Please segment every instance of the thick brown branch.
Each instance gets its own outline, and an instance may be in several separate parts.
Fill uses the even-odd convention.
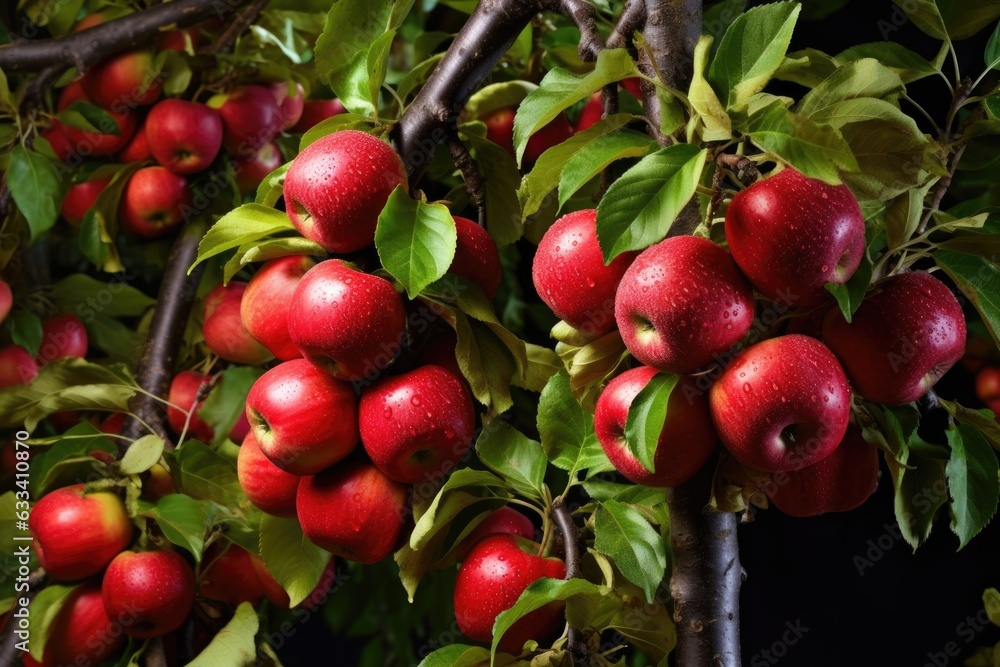
[[[568,579],[581,577],[581,567],[579,547],[579,532],[571,514],[561,495],[553,501],[551,508],[551,515],[559,531],[564,549],[564,557]],[[567,648],[579,664],[587,664],[588,652],[586,643],[579,629],[569,626],[567,641]]]

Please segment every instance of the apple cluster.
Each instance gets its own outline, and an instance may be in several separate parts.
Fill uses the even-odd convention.
[[[579,211],[563,216],[544,234],[533,262],[533,279],[538,294],[557,316],[592,339],[617,329],[638,366],[613,377],[599,396],[595,413],[595,431],[611,462],[629,481],[654,486],[675,486],[686,481],[709,460],[719,441],[745,468],[772,476],[766,491],[775,505],[789,514],[804,516],[856,507],[873,492],[878,475],[877,453],[851,421],[853,394],[877,404],[902,405],[921,398],[963,354],[966,330],[962,308],[948,287],[930,273],[911,269],[876,281],[849,320],[835,302],[827,286],[842,286],[855,274],[865,251],[865,222],[857,201],[846,185],[833,186],[786,168],[734,195],[725,215],[726,249],[702,237],[672,236],[638,253],[622,253],[605,265],[596,232],[596,210]],[[651,472],[638,462],[625,439],[627,416],[634,400],[658,372],[681,375],[671,393]],[[789,314],[784,334],[765,338],[754,318],[767,319],[770,313]]]
[[[65,313],[43,320],[42,325],[42,336],[37,354],[33,356],[24,346],[13,344],[0,348],[0,389],[13,386],[28,385],[37,375],[41,367],[58,359],[70,357],[84,358],[88,350],[89,340],[83,321],[76,315],[71,313]],[[10,311],[13,300],[9,286],[0,280],[0,311]],[[6,318],[5,313],[0,322]]]

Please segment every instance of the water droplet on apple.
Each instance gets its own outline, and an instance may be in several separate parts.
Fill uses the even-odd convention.
[[[745,383],[743,386],[744,392],[749,393],[751,392],[751,387],[750,383]]]
[[[411,396],[411,404],[415,406],[420,406],[421,403],[419,397],[415,396]]]
[[[386,407],[384,413],[385,418],[387,419],[391,419],[392,415],[392,411],[391,407],[387,406]]]

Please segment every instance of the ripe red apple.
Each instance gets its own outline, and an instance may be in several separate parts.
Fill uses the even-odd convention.
[[[72,127],[55,120],[55,125],[66,139],[66,154],[62,159],[72,154],[82,157],[111,155],[123,149],[135,134],[137,123],[135,112],[127,109],[107,109],[118,130],[118,134],[114,133],[115,129],[107,119],[97,128],[100,132],[92,132]],[[73,82],[62,90],[57,106],[57,111],[64,111],[76,101],[92,102],[78,82]]]
[[[500,284],[502,273],[499,254],[495,243],[486,230],[474,221],[461,217],[455,217],[457,236],[457,243],[454,258],[448,272],[461,276],[476,284],[482,291],[488,300],[492,301]]]
[[[1000,400],[1000,367],[992,366],[987,366],[978,372],[976,380],[976,393],[979,399],[985,403],[989,403]]]
[[[298,519],[307,538],[316,545],[346,559],[364,564],[372,564],[389,556],[400,541],[407,518],[408,491],[406,486],[389,478],[373,465],[363,460],[352,460],[330,468],[317,475],[303,478],[299,486],[296,502]]]
[[[486,126],[486,136],[488,140],[505,149],[511,156],[515,157],[513,136],[514,130],[515,109],[511,107],[502,107],[487,114],[480,119]]]
[[[185,29],[171,30],[162,34],[157,38],[156,45],[156,51],[168,51],[187,52],[189,43],[192,49],[196,49],[200,45],[202,41],[200,33],[197,28],[193,27]]]
[[[247,284],[239,281],[232,281],[227,285],[216,286],[204,299],[202,334],[208,347],[221,358],[231,362],[248,365],[259,365],[272,358],[271,353],[253,338],[243,325],[241,314],[241,304]]]
[[[39,365],[26,349],[17,345],[11,345],[0,349],[0,388],[30,384],[39,372]]]
[[[796,470],[816,463],[833,452],[844,436],[851,410],[851,391],[844,372],[836,358],[824,344],[807,336],[792,334],[763,341],[743,350],[710,389],[710,406],[716,429],[724,445],[740,463],[760,471],[771,472]]]
[[[125,163],[140,162],[153,159],[153,155],[149,145],[146,133],[146,126],[144,122],[136,131],[132,138],[118,154],[118,161]]]
[[[272,93],[279,107],[281,122],[280,129],[284,131],[293,127],[300,121],[304,108],[304,91],[301,84],[296,83],[292,89],[286,81],[271,83],[268,87]]]
[[[381,379],[363,392],[359,405],[358,422],[362,443],[372,461],[383,473],[400,482],[411,483],[426,479],[434,480],[451,471],[469,449],[475,429],[475,418],[471,396],[463,383],[450,372],[438,366],[424,366],[409,372]]]
[[[643,251],[622,277],[615,299],[615,317],[627,349],[642,363],[667,373],[691,373],[717,361],[748,332],[754,317],[754,302],[751,288],[727,252],[707,239],[690,236],[679,236],[667,239]]]
[[[634,456],[626,444],[625,430],[629,408],[637,395],[657,373],[656,369],[642,366],[626,371],[614,378],[600,394],[595,411],[595,432],[610,461],[621,474],[634,483],[657,487],[672,487],[687,481],[707,462],[718,441],[709,411],[707,390],[698,389],[695,378],[689,376],[682,379],[675,387],[669,397],[667,412],[654,457],[655,472],[648,471]]]
[[[828,314],[823,327],[824,340],[843,364],[852,385],[859,394],[870,401],[892,405],[904,404],[916,400],[927,392],[963,355],[966,338],[966,325],[961,306],[946,285],[926,272],[912,271],[883,279],[870,289],[849,325],[838,308]]]
[[[355,447],[358,441],[357,404],[353,389],[302,358],[282,363],[266,372],[253,385],[247,398],[246,411],[252,433],[265,456],[284,471],[298,475],[315,474],[345,458]]]
[[[320,579],[313,591],[301,602],[294,608],[298,609],[315,610],[325,602],[337,578],[337,558],[332,558],[328,563],[322,574]],[[270,602],[281,609],[290,609],[290,599],[287,593],[273,577],[261,559],[253,557],[254,568],[263,586],[265,595]]]
[[[54,121],[52,126],[44,130],[40,133],[40,137],[46,140],[59,161],[65,162],[73,151],[69,138],[65,135],[64,126],[60,122]]]
[[[406,328],[406,314],[402,299],[387,279],[358,271],[339,260],[327,260],[316,265],[300,280],[294,291],[288,316],[288,328],[291,339],[306,359],[338,378],[348,380],[370,379],[393,362],[401,350]]]
[[[13,293],[8,283],[2,279],[0,279],[0,324],[8,317],[13,305]]]
[[[114,558],[107,570],[102,581],[102,595],[106,612],[110,618],[131,618],[131,622],[123,622],[125,635],[145,639],[162,636],[179,628],[192,610],[195,596],[195,577],[191,566],[179,553],[171,551],[150,551],[144,552],[124,551]]]
[[[641,79],[637,77],[632,77],[621,80],[619,83],[622,88],[640,102],[644,99],[641,86]]]
[[[46,643],[42,663],[35,661],[26,653],[22,654],[26,665],[39,665],[43,667],[60,667],[72,665],[102,665],[117,652],[124,642],[125,637],[121,630],[121,625],[126,619],[110,618],[105,610],[100,586],[92,582],[87,582],[74,589],[66,598],[48,629],[50,639]]]
[[[331,99],[327,100],[304,100],[303,109],[300,119],[290,130],[295,133],[304,133],[319,123],[326,119],[346,112],[346,109],[340,101],[336,99]]]
[[[175,174],[188,174],[202,171],[210,166],[217,156],[222,144],[223,131],[222,120],[215,110],[204,104],[175,99],[167,99],[157,103],[150,111],[145,124],[146,134],[150,149],[157,162]]]
[[[573,129],[568,119],[564,113],[560,113],[557,117],[530,137],[526,145],[523,155],[522,162],[526,164],[532,163],[547,149],[564,141],[573,135]],[[514,107],[502,107],[487,114],[481,118],[487,129],[487,138],[494,143],[502,147],[514,158],[515,154],[513,138],[515,113]]]
[[[235,157],[246,157],[251,156],[266,144],[273,140],[281,129],[282,121],[279,105],[271,91],[266,86],[250,85],[237,88],[225,94],[218,94],[209,99],[208,105],[217,110],[222,120],[224,131],[223,146]]]
[[[239,444],[243,442],[250,431],[250,425],[245,413],[245,404],[244,409],[228,434],[229,439],[234,443]]]
[[[364,132],[353,130],[343,130],[323,137],[303,150],[293,161],[285,176],[283,193],[291,221],[302,235],[318,243],[331,253],[351,253],[373,244],[378,217],[395,186],[407,183],[406,172],[399,157],[388,144]]]
[[[82,320],[76,314],[67,313],[45,320],[42,325],[43,334],[37,359],[40,366],[61,358],[70,357],[85,358],[88,348],[88,336]]]
[[[205,553],[198,588],[199,595],[207,599],[222,602],[235,607],[244,602],[249,602],[256,608],[264,598],[264,588],[258,576],[254,561],[259,559],[243,548],[233,543],[226,545],[214,542]]]
[[[597,91],[589,97],[578,118],[575,129],[576,132],[581,132],[587,129],[603,119],[603,100],[601,91]]]
[[[563,579],[566,575],[565,564],[559,559],[538,557],[539,547],[534,542],[506,534],[500,534],[487,537],[474,546],[459,568],[455,583],[454,602],[456,621],[463,634],[476,642],[491,643],[493,639],[493,626],[498,615],[514,606],[521,593],[537,580],[543,578]],[[498,649],[518,656],[527,640],[545,641],[564,624],[564,603],[560,601],[551,603],[519,619],[500,639]]]
[[[152,52],[145,49],[137,49],[113,55],[104,59],[89,69],[81,80],[84,91],[95,104],[105,109],[130,111],[137,106],[150,105],[158,99],[162,91],[163,74],[154,70]]]
[[[611,332],[615,327],[614,311],[616,291],[623,276],[637,256],[635,252],[622,253],[609,264],[605,265],[596,234],[596,209],[589,209],[570,213],[561,217],[547,230],[538,246],[532,265],[532,277],[535,288],[541,298],[555,315],[575,328],[595,336]]]
[[[237,464],[239,482],[249,500],[259,509],[268,514],[281,517],[296,517],[295,503],[296,493],[301,477],[284,471],[269,460],[261,450],[253,432],[247,434],[240,448]]]
[[[283,158],[277,144],[272,141],[265,144],[255,153],[248,157],[235,160],[236,182],[241,193],[245,196],[254,194],[261,183],[266,177],[283,164]]]
[[[107,178],[99,178],[73,184],[68,189],[60,207],[60,214],[71,226],[79,226],[88,212],[94,205],[99,195],[111,180]]]
[[[315,262],[310,256],[294,255],[268,261],[254,275],[247,285],[241,303],[241,316],[244,326],[253,338],[263,345],[278,358],[285,361],[301,357],[301,353],[291,340],[288,322],[292,298],[296,287],[306,272],[315,266]]]
[[[205,397],[212,380],[210,376],[193,371],[181,371],[174,376],[168,394],[168,401],[173,405],[167,406],[167,415],[168,423],[175,434],[180,435],[188,418],[187,411],[191,412],[190,421],[188,425],[188,437],[192,437],[205,443],[211,443],[214,439],[214,429],[197,415],[204,404],[204,397],[200,400],[196,400],[202,385],[206,386]]]
[[[823,285],[830,283],[843,284],[853,275],[860,263],[865,248],[865,222],[857,200],[846,185],[831,186],[820,180],[808,178],[794,169],[786,168],[777,174],[750,186],[733,197],[726,214],[725,227],[727,243],[735,261],[757,289],[772,299],[789,306],[807,307],[816,305],[831,297]]]
[[[139,169],[131,177],[125,187],[119,207],[119,216],[121,224],[127,231],[140,238],[154,238],[162,236],[184,221],[184,209],[190,206],[192,196],[185,177],[172,173],[162,166],[152,166]]]
[[[87,493],[85,484],[77,484],[52,491],[42,497],[33,508],[28,521],[35,551],[43,568],[54,580],[69,581],[83,579],[98,573],[120,552],[128,546],[131,541],[133,526],[119,497],[111,492]]]
[[[530,540],[534,538],[535,528],[531,520],[526,516],[509,505],[505,505],[489,515],[475,527],[473,531],[463,540],[456,552],[459,560],[463,560],[470,549],[480,541],[488,536],[496,534],[507,534],[521,537]]]
[[[816,463],[795,471],[774,473],[766,491],[772,503],[787,515],[798,517],[811,517],[827,512],[844,512],[858,507],[874,493],[879,475],[879,465],[877,448],[864,440],[858,426],[850,425],[841,443],[832,453]]]

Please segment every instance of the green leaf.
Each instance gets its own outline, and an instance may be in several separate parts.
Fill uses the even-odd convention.
[[[984,609],[986,610],[991,623],[996,626],[1000,627],[1000,592],[995,588],[988,588],[983,594]]]
[[[997,66],[1000,65],[1000,24],[999,22],[991,35],[984,52],[984,61],[988,69],[997,69]]]
[[[259,628],[259,620],[256,612],[250,602],[243,602],[238,606],[232,619],[213,637],[211,641],[194,660],[187,664],[186,667],[219,667],[225,665],[249,665],[256,664],[257,654],[255,638]]]
[[[871,57],[854,61],[838,68],[826,79],[804,96],[798,105],[796,111],[803,116],[811,117],[834,104],[848,99],[867,98],[883,98],[895,95],[903,91],[903,83],[898,74]]]
[[[231,366],[222,372],[220,380],[214,384],[197,415],[212,427],[216,436],[216,444],[224,441],[235,424],[244,413],[246,398],[253,383],[264,373],[261,368],[246,366]]]
[[[813,88],[817,86],[834,73],[838,66],[838,61],[828,54],[813,48],[808,48],[788,54],[782,64],[773,76],[777,79],[797,83],[808,88]]]
[[[57,118],[65,124],[84,131],[116,136],[121,136],[121,130],[118,120],[107,111],[92,103],[81,100],[77,100],[67,108],[57,114]]]
[[[949,36],[955,40],[964,39],[973,35],[1000,17],[1000,2],[994,0],[910,0],[898,5],[923,32],[938,39],[944,39]]]
[[[977,429],[997,451],[1000,451],[1000,424],[991,410],[985,409],[975,410],[947,400],[938,398],[940,405],[957,421]]]
[[[762,90],[782,63],[790,41],[800,9],[800,4],[791,2],[777,2],[754,8],[739,16],[728,28],[719,45],[707,77],[727,110],[739,110],[744,108],[751,97]]]
[[[561,370],[549,380],[539,399],[537,423],[542,447],[553,465],[570,473],[571,477],[581,470],[599,471],[613,469],[594,432],[593,416],[582,409],[571,391],[568,374]]]
[[[286,213],[255,203],[241,206],[218,220],[208,231],[199,244],[198,256],[191,269],[207,259],[228,250],[250,243],[257,243],[266,238],[295,229]]]
[[[887,207],[886,230],[886,239],[889,249],[895,249],[910,239],[916,231],[923,213],[923,201],[934,182],[929,182],[924,187],[909,190],[898,197]]]
[[[384,268],[403,285],[410,299],[415,298],[429,285],[443,276],[451,264],[455,254],[457,235],[455,223],[447,207],[441,204],[430,204],[410,198],[404,186],[400,185],[394,189],[379,217],[375,237],[376,247]]]
[[[630,506],[614,500],[606,500],[598,507],[594,514],[595,550],[611,558],[625,577],[643,589],[649,603],[654,602],[656,590],[664,578],[666,567],[666,553],[663,539],[650,525],[640,512]]]
[[[990,445],[980,432],[971,426],[959,423],[950,427],[946,434],[952,451],[946,469],[950,497],[951,529],[959,537],[961,549],[986,526],[996,513],[1000,491],[1000,467]]]
[[[494,421],[483,428],[477,440],[475,448],[480,461],[506,481],[514,491],[524,496],[541,500],[544,496],[543,488],[547,462],[546,456],[539,443],[529,438],[510,425],[499,421]]]
[[[81,273],[74,273],[53,284],[53,296],[63,311],[76,313],[88,326],[100,314],[112,317],[131,317],[140,316],[155,304],[155,300],[128,284],[126,276],[113,276],[109,282],[100,281]]]
[[[647,470],[655,473],[655,454],[666,417],[669,398],[681,376],[658,372],[636,396],[629,409],[626,422],[625,437],[629,449]]]
[[[693,56],[693,74],[687,97],[693,113],[692,121],[687,134],[689,143],[695,143],[697,137],[704,141],[725,141],[732,137],[732,122],[717,94],[705,76],[709,52],[713,43],[713,37],[704,34],[698,41]]]
[[[869,217],[866,221],[866,249],[862,256],[861,261],[856,271],[845,284],[827,283],[825,287],[835,298],[840,309],[848,323],[852,322],[853,315],[861,304],[872,280],[873,268],[871,257],[875,256],[876,244],[879,248],[883,247],[882,226],[874,222],[873,218]]]
[[[46,645],[51,639],[52,626],[68,599],[82,584],[68,585],[50,584],[39,591],[29,606],[31,626],[31,641],[29,642],[30,654],[36,661],[41,662]]]
[[[195,498],[213,501],[232,510],[239,508],[248,509],[250,505],[238,481],[235,463],[200,442],[193,440],[186,440],[182,447],[170,454],[167,458],[178,490]]]
[[[376,127],[371,118],[349,113],[342,113],[326,119],[309,129],[303,134],[300,144],[301,151],[319,139],[333,133],[344,130],[354,130],[373,133]]]
[[[205,539],[217,513],[217,506],[210,501],[198,500],[181,493],[173,493],[162,497],[153,505],[140,510],[140,515],[155,520],[163,535],[174,544],[183,548],[190,552],[197,562],[201,562],[205,546]]]
[[[748,136],[757,146],[812,178],[818,178],[831,183],[838,183],[840,170],[858,171],[858,164],[848,145],[838,131],[828,125],[822,125],[788,110],[778,101],[774,101],[749,118]]]
[[[623,252],[643,249],[665,238],[677,216],[695,193],[703,171],[707,152],[689,144],[675,144],[648,155],[627,171],[611,185],[598,206],[597,233],[606,264]]]
[[[608,378],[614,375],[630,356],[618,331],[615,330],[596,340],[579,345],[563,342],[556,343],[556,351],[565,366],[569,376],[570,389],[581,405],[586,409],[592,411],[596,403],[598,392]]]
[[[42,320],[34,311],[23,310],[9,315],[5,321],[13,343],[26,349],[32,357],[37,357],[43,336]]]
[[[626,49],[605,49],[600,53],[592,71],[582,76],[557,67],[548,71],[537,88],[527,95],[518,109],[514,125],[514,143],[516,157],[519,165],[529,138],[553,120],[562,112],[608,84],[639,75],[635,64]]]
[[[908,447],[904,447],[897,455],[895,460],[890,457],[885,457],[893,478],[895,490],[894,508],[897,521],[903,537],[914,551],[927,540],[931,532],[937,511],[948,499],[945,461],[920,457],[912,453]]]
[[[226,284],[248,264],[267,261],[271,259],[293,255],[308,255],[320,257],[327,257],[327,251],[316,242],[300,237],[280,237],[268,240],[249,242],[239,246],[234,254],[225,264],[223,274],[223,282]]]
[[[296,606],[308,597],[317,586],[332,556],[331,554],[310,542],[304,534],[297,520],[263,515],[260,526],[260,555],[268,570],[289,595],[291,607]]]
[[[164,440],[156,434],[148,434],[131,443],[118,464],[118,468],[121,473],[127,475],[135,475],[146,471],[153,467],[159,460],[164,450]]]
[[[118,232],[118,213],[120,201],[127,183],[135,172],[144,166],[142,162],[135,162],[117,169],[108,184],[99,194],[95,203],[87,213],[82,223],[77,243],[82,255],[98,268],[108,273],[119,273],[125,270],[120,258],[115,242]]]
[[[883,41],[857,45],[844,50],[835,57],[838,62],[844,63],[869,58],[873,58],[896,73],[904,84],[919,80],[938,72],[937,68],[925,58],[895,41]]]
[[[460,129],[460,138],[471,145],[478,168],[485,176],[485,205],[486,227],[498,248],[502,248],[520,239],[524,231],[523,219],[517,193],[521,178],[515,162],[505,149],[489,141],[485,137],[470,131],[477,124],[465,124]]]
[[[490,650],[482,647],[459,644],[453,644],[436,650],[421,661],[417,667],[491,667],[511,667],[515,665],[526,667],[531,663],[520,661],[513,657],[502,653],[496,656],[492,663]]]
[[[609,166],[618,160],[630,158],[643,158],[659,147],[644,133],[629,129],[623,129],[619,131],[598,137],[584,146],[580,147],[567,161],[559,177],[558,186],[558,204],[561,209],[586,183],[595,178]]]
[[[85,471],[83,478],[93,472],[97,461],[88,454],[94,451],[101,451],[116,456],[118,452],[116,445],[103,433],[87,421],[81,421],[56,439],[50,446],[39,449],[32,457],[30,475],[31,486],[34,497],[39,497],[50,489],[59,487],[61,482],[72,483],[80,478],[79,472]]]
[[[1000,267],[984,258],[953,250],[939,249],[933,256],[937,264],[947,273],[980,313],[986,326],[994,340],[1000,343]]]
[[[62,200],[62,185],[53,160],[36,152],[28,150],[18,144],[11,150],[7,173],[7,184],[11,195],[28,224],[31,242],[54,225],[58,215],[59,204]]]

